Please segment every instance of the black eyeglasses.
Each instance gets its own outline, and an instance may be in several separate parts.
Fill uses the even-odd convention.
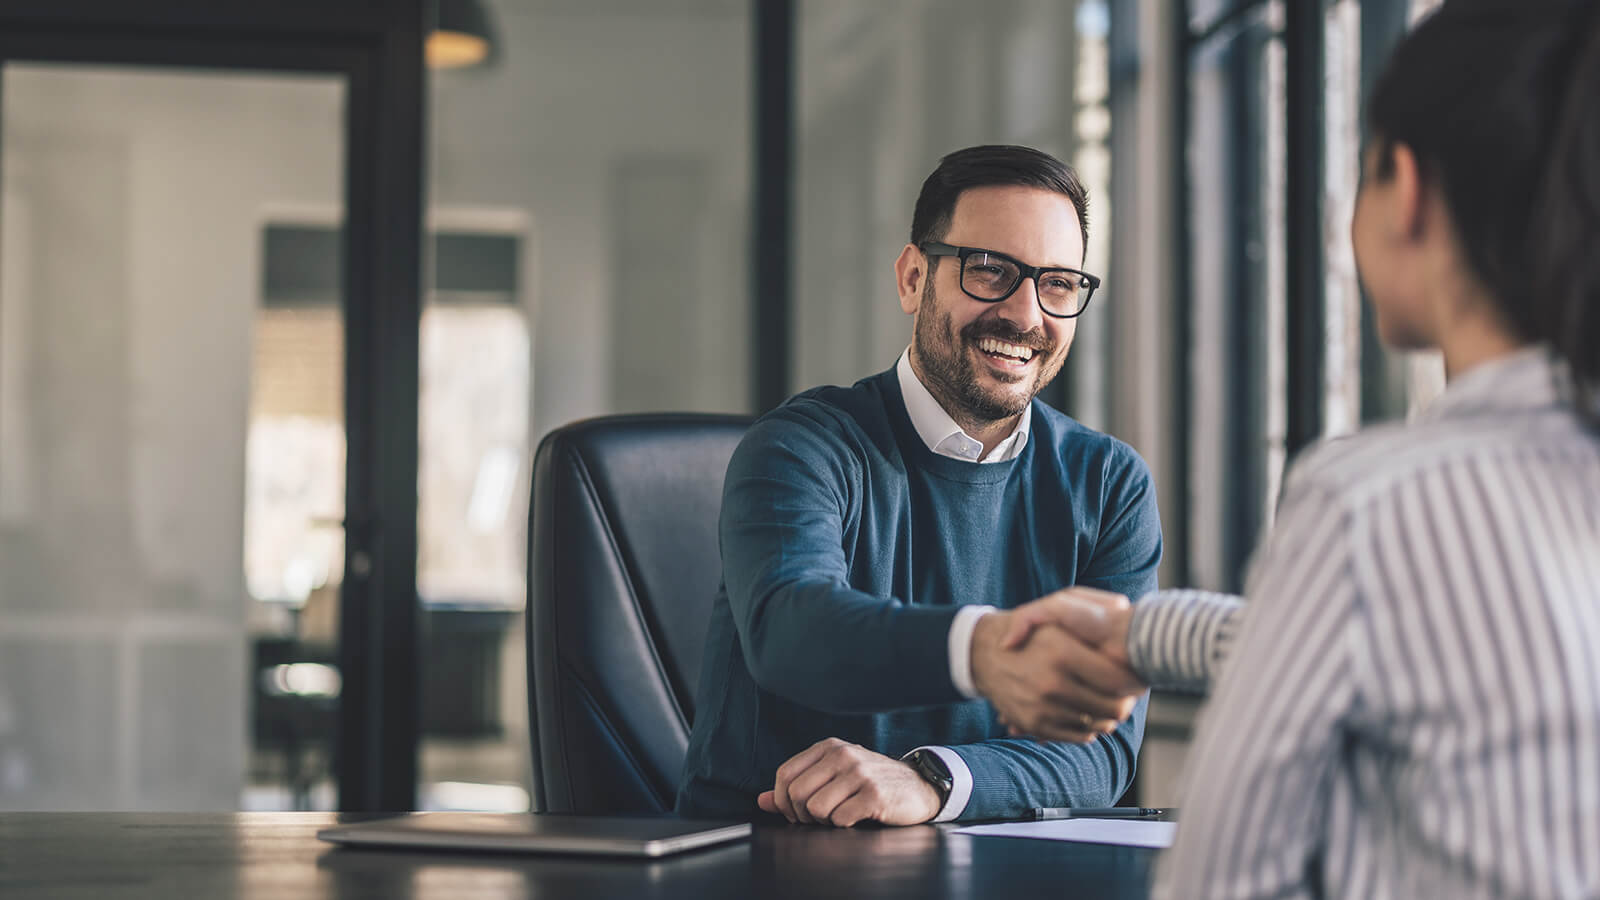
[[[1100,284],[1099,277],[1075,269],[1062,267],[1034,267],[992,250],[927,241],[917,245],[927,256],[958,256],[961,266],[959,283],[967,295],[982,302],[991,303],[1003,301],[1015,292],[1024,278],[1034,279],[1039,307],[1045,314],[1057,318],[1072,318],[1082,313]]]

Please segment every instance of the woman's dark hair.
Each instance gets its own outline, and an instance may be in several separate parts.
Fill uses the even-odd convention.
[[[1035,149],[1012,145],[983,145],[956,151],[946,155],[924,182],[915,205],[910,236],[910,244],[942,240],[949,229],[955,206],[961,193],[969,189],[992,186],[1020,186],[1037,188],[1063,194],[1069,199],[1077,213],[1085,249],[1088,244],[1088,199],[1086,189],[1073,169],[1051,155]]]
[[[1575,410],[1600,427],[1600,0],[1449,0],[1401,41],[1368,99],[1368,120],[1379,150],[1378,177],[1392,175],[1392,148],[1403,143],[1417,156],[1423,175],[1441,187],[1468,262],[1493,297],[1508,325],[1524,340],[1548,343],[1569,367]]]

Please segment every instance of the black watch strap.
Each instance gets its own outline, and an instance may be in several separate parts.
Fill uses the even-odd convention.
[[[906,755],[903,760],[912,766],[923,779],[935,787],[938,794],[941,808],[946,804],[953,787],[953,778],[948,767],[938,754],[926,748],[919,748]]]

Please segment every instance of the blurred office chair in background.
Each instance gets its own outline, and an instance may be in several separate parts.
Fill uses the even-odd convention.
[[[592,814],[656,813],[672,810],[693,716],[705,632],[720,573],[717,527],[724,476],[729,459],[751,420],[747,417],[689,414],[640,414],[596,418],[561,427],[543,438],[535,456],[530,518],[527,630],[530,716],[534,763],[534,808],[541,811]]]

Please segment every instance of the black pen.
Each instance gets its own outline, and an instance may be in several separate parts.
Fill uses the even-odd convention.
[[[1075,818],[1147,818],[1165,814],[1166,809],[1121,807],[1111,808],[1090,808],[1052,807],[1050,808],[1035,808],[1031,810],[1029,818],[1036,820]]]

